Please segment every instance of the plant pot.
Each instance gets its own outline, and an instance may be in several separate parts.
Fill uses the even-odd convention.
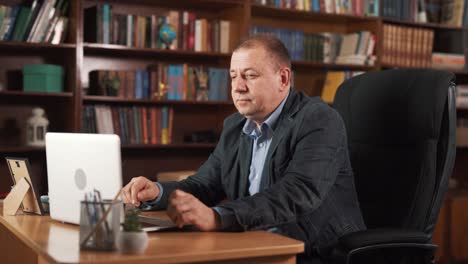
[[[148,236],[145,231],[135,232],[131,232],[121,231],[117,237],[116,242],[116,246],[118,250],[122,253],[127,254],[134,254],[143,253],[146,249],[148,245]]]

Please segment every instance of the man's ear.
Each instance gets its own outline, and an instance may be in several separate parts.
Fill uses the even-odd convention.
[[[289,89],[291,80],[291,69],[287,68],[289,67],[283,67],[285,68],[281,68],[279,73],[280,73],[281,91],[288,89]]]

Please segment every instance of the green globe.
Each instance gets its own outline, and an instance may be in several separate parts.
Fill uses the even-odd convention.
[[[174,26],[170,24],[163,24],[160,29],[159,32],[159,37],[162,42],[166,45],[166,48],[169,48],[170,45],[175,38],[176,40],[176,34]]]

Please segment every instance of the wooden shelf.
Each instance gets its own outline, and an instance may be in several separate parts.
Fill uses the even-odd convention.
[[[125,0],[127,1],[119,0],[99,0],[99,2],[109,3],[114,4],[130,3],[133,5],[137,5],[152,6],[179,9],[182,5],[184,10],[191,9],[202,9],[212,11],[221,11],[226,8],[229,8],[243,5],[245,1],[239,0],[179,0],[175,1],[159,0]]]
[[[17,42],[12,42],[0,41],[0,49],[4,51],[7,50],[29,50],[27,51],[34,50],[51,50],[49,49],[58,50],[71,50],[76,48],[76,44],[72,44],[64,43],[60,44],[40,43]]]
[[[160,144],[152,145],[154,144],[141,144],[123,145],[121,146],[122,150],[143,149],[214,149],[217,143],[177,143],[175,144],[168,144],[164,145]],[[19,147],[0,147],[0,152],[7,155],[12,154],[24,153],[29,152],[40,152],[45,151],[45,147],[18,146]]]
[[[23,146],[20,146],[16,147],[0,147],[0,152],[7,155],[12,154],[24,153],[31,152],[40,152],[45,151],[45,147],[39,147]]]
[[[271,6],[266,6],[258,4],[252,4],[251,7],[252,16],[260,16],[280,18],[285,18],[295,20],[306,20],[312,22],[318,22],[340,24],[344,23],[359,22],[369,22],[371,21],[376,22],[379,18],[375,17],[353,16],[355,15],[336,14],[320,13],[314,12],[297,10],[284,8],[280,8]]]
[[[324,63],[308,61],[293,61],[292,64],[293,68],[297,67],[298,68],[314,68],[318,69],[335,70],[343,70],[362,71],[368,71],[376,69],[376,66],[357,65],[353,64],[344,64]]]
[[[122,150],[141,149],[214,149],[216,145],[216,143],[176,143],[172,144],[168,144],[166,145],[158,144],[154,145],[150,144],[138,144],[126,145],[122,145]]]
[[[445,69],[448,71],[452,72],[457,75],[468,75],[468,69]]]
[[[225,59],[229,60],[231,55],[227,53],[203,52],[199,52],[183,50],[168,50],[164,49],[144,48],[129,47],[122,45],[109,44],[91,43],[83,43],[84,53],[88,55],[96,55],[122,56],[132,55],[143,56],[153,56],[156,58],[161,59],[160,55],[166,58],[181,58],[185,60],[189,60],[190,58],[209,59]]]
[[[11,91],[5,90],[7,91],[0,91],[0,98],[9,97],[15,97],[19,98],[24,97],[46,97],[61,98],[59,97],[66,98],[72,98],[73,94],[70,92],[37,92],[17,91]]]
[[[429,68],[411,67],[400,67],[398,66],[385,63],[382,63],[381,66],[383,68],[389,69],[390,68],[411,69],[430,69],[446,71],[451,72],[458,75],[468,75],[468,69],[453,69],[449,68],[445,69],[435,68]]]
[[[383,23],[388,23],[402,25],[416,27],[421,27],[435,29],[441,29],[460,30],[464,30],[468,29],[468,27],[459,27],[441,24],[435,23],[425,23],[409,21],[403,21],[398,19],[388,18],[382,18]]]
[[[20,105],[43,106],[51,106],[61,104],[69,104],[73,99],[73,94],[70,92],[35,92],[13,91],[0,91],[0,103],[3,105]]]
[[[458,106],[456,107],[457,111],[468,111],[468,106]]]
[[[164,100],[156,101],[158,100],[140,99],[131,99],[115,97],[107,96],[84,96],[83,99],[84,103],[103,103],[134,104],[139,104],[162,105],[201,105],[199,106],[206,105],[233,105],[233,102],[229,101],[191,101],[169,100]]]
[[[380,67],[381,66],[384,69],[392,69],[396,68],[403,69],[427,69],[429,68],[413,67],[403,67],[390,64],[386,63],[381,63]]]

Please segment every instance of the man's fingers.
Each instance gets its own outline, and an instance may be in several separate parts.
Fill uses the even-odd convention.
[[[131,203],[135,205],[136,206],[140,205],[139,204],[138,194],[145,186],[141,180],[135,180],[135,178],[131,181],[135,181],[134,182],[130,187],[130,195]]]
[[[125,202],[126,204],[131,203],[131,201],[129,191],[130,187],[132,183],[130,183],[126,185],[122,190],[121,196],[124,204]]]
[[[197,219],[191,210],[187,211],[185,211],[185,212],[181,214],[181,216],[183,224],[182,226],[185,225],[196,224],[196,221]]]
[[[154,200],[157,195],[159,195],[159,189],[155,184],[151,182],[152,183],[146,183],[144,189],[140,190],[137,195],[137,199],[140,201]]]
[[[183,212],[176,212],[173,216],[173,222],[180,228],[181,228],[186,225],[194,224],[196,220],[195,216],[193,215],[192,211],[187,211]]]
[[[184,221],[182,215],[178,214],[176,214],[175,221],[174,221],[176,225],[180,228],[182,228],[184,225]]]
[[[170,206],[168,207],[166,212],[169,217],[172,221],[173,222],[177,224],[177,220],[178,220],[177,216],[177,212],[174,209],[174,207]]]

